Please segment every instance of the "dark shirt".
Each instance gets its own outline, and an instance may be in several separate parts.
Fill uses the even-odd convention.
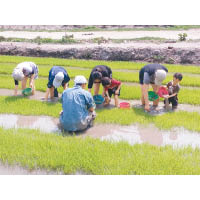
[[[147,64],[149,65],[145,65],[140,71],[139,74],[140,84],[144,84],[144,73],[146,72],[149,76],[151,81],[149,82],[153,84],[154,84],[155,78],[155,73],[156,71],[161,69],[167,72],[168,72],[168,69],[162,65],[158,64]]]
[[[177,93],[177,95],[180,90],[180,85],[179,84],[175,85],[173,85],[173,81],[172,81],[168,83],[167,86],[169,94],[170,95]]]
[[[102,75],[102,77],[107,77],[112,78],[112,72],[110,68],[104,65],[98,65],[94,67],[90,75],[88,84],[88,88],[91,89],[93,85],[94,80],[93,79],[93,73],[96,71],[100,72]]]
[[[64,80],[62,81],[62,85],[64,88],[64,84],[69,82],[70,80],[70,78],[67,72],[63,67],[57,66],[53,66],[49,72],[49,79],[48,77],[49,83],[48,81],[47,87],[49,88],[53,87],[53,82],[55,77],[57,73],[62,72],[63,72],[64,76]]]

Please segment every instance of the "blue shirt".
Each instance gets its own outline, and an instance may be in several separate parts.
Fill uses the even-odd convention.
[[[82,130],[86,129],[88,125],[87,118],[89,116],[89,112],[88,109],[95,106],[93,98],[91,94],[87,91],[81,88],[82,87],[77,85],[72,88],[70,88],[64,91],[61,98],[63,111],[62,115],[60,117],[60,121],[65,131],[73,131]]]
[[[70,78],[67,72],[63,67],[57,66],[53,66],[49,72],[49,81],[47,85],[48,89],[49,88],[53,87],[53,82],[55,77],[57,73],[62,72],[63,72],[64,76],[64,80],[62,82],[62,86],[64,86],[64,84],[69,82]]]

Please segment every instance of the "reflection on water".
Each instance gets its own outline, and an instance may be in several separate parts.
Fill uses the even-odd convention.
[[[153,125],[149,125],[145,127],[140,125],[123,126],[117,125],[102,124],[102,125],[98,124],[84,132],[79,136],[83,137],[88,136],[98,138],[102,140],[107,140],[115,142],[125,141],[132,145],[136,144],[147,143],[158,146],[172,145],[174,147],[181,147],[190,145],[195,148],[196,147],[200,147],[200,133],[196,132],[192,132],[184,129],[185,128],[174,128],[168,131],[162,131],[157,128]],[[4,128],[24,128],[37,129],[43,132],[50,133],[59,133],[61,132],[58,126],[59,122],[59,119],[46,116],[25,116],[10,114],[0,114],[0,126]]]

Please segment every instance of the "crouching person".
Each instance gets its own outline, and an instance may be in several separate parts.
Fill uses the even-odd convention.
[[[92,126],[93,120],[95,119],[96,115],[94,109],[95,111],[95,104],[92,96],[89,92],[85,90],[87,82],[86,78],[85,77],[80,75],[81,76],[76,76],[74,81],[75,83],[74,87],[66,90],[63,92],[61,100],[62,102],[62,107],[63,109],[60,114],[60,123],[63,130],[66,131],[71,132],[82,131]]]

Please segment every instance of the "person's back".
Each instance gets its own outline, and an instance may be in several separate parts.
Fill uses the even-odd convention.
[[[89,116],[89,111],[87,110],[94,106],[93,98],[89,92],[81,88],[81,86],[77,85],[72,88],[65,90],[62,95],[62,102],[63,112],[60,118],[61,123],[65,131],[75,131],[82,130],[86,129],[88,125],[88,121],[87,117]]]

